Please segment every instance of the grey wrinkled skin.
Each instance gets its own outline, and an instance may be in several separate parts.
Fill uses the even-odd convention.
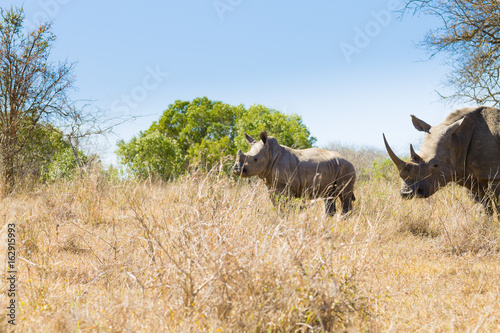
[[[434,194],[437,190],[450,182],[454,182],[467,188],[471,191],[475,199],[483,204],[490,213],[497,206],[496,199],[500,194],[500,110],[496,108],[480,106],[482,107],[460,109],[451,113],[444,122],[438,125],[432,126],[412,115],[412,123],[417,130],[425,133],[421,151],[417,154],[410,144],[410,162],[404,162],[395,155],[384,137],[386,148],[392,160],[397,167],[402,181],[401,194],[403,198],[426,198]]]
[[[352,208],[352,203],[355,199],[353,191],[356,177],[353,165],[337,153],[317,148],[298,150],[280,145],[275,137],[267,136],[266,132],[261,132],[260,137],[261,141],[258,142],[245,133],[246,140],[252,146],[247,154],[238,151],[233,169],[234,174],[244,177],[257,176],[263,180],[270,191],[272,202],[276,204],[276,198],[281,196],[298,198],[305,197],[311,199],[324,198],[326,214],[335,215],[335,200],[340,199],[343,213],[348,213]]]

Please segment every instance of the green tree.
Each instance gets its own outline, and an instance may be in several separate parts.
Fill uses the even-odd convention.
[[[50,124],[42,123],[38,123],[35,129],[33,130],[29,139],[20,151],[16,158],[16,176],[21,179],[30,181],[43,180],[52,180],[60,178],[66,178],[70,175],[73,175],[75,170],[79,167],[75,158],[73,149],[62,131]],[[84,165],[88,163],[89,159],[81,150],[74,148],[79,157],[80,162]]]
[[[52,162],[54,155],[58,152],[69,148],[69,144],[63,139],[63,135],[61,131],[49,124],[40,123],[36,127],[18,155],[16,161],[16,173],[24,177],[37,178],[43,173],[47,166]]]
[[[78,158],[78,162],[73,151],[69,144],[66,143],[65,149],[60,149],[56,151],[51,160],[43,169],[41,176],[42,180],[46,180],[69,179],[77,175],[77,171],[80,166],[78,163],[82,163],[84,165],[88,163],[89,159],[81,150],[77,150]]]
[[[248,146],[244,137],[244,132],[255,138],[259,137],[260,132],[267,131],[269,135],[275,136],[281,144],[292,148],[303,149],[312,147],[316,141],[316,138],[312,137],[309,131],[302,121],[301,117],[295,114],[290,115],[286,115],[276,110],[260,105],[252,105],[249,109],[242,113],[237,122],[237,127],[236,146],[240,149],[245,150]]]
[[[260,105],[251,106],[248,110],[242,105],[234,106],[217,101],[211,101],[207,97],[197,98],[190,102],[178,100],[167,108],[158,121],[153,123],[150,128],[133,138],[129,142],[119,141],[117,153],[121,163],[127,166],[131,173],[140,177],[148,177],[152,175],[167,179],[174,177],[185,171],[190,167],[209,169],[228,156],[233,156],[238,149],[247,150],[248,146],[244,138],[244,132],[257,137],[260,132],[265,130],[271,135],[275,136],[282,144],[297,148],[307,148],[312,146],[316,139],[310,136],[310,133],[298,115],[287,115]]]
[[[184,162],[184,155],[179,146],[178,141],[174,138],[169,137],[160,131],[151,129],[140,133],[138,137],[132,138],[130,142],[126,143],[122,140],[118,142],[118,147],[117,154],[120,158],[122,164],[126,165],[131,173],[142,178],[146,178],[152,175],[158,175],[166,179],[170,178],[178,174]]]

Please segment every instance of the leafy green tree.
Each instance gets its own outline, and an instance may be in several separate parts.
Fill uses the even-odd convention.
[[[141,177],[158,176],[164,179],[168,179],[176,176],[185,171],[190,167],[209,169],[229,156],[233,156],[238,149],[247,150],[248,146],[244,138],[244,132],[257,137],[261,131],[267,131],[285,145],[298,148],[307,148],[312,146],[316,139],[310,136],[310,133],[298,115],[287,115],[260,105],[251,106],[248,110],[242,105],[234,106],[217,101],[211,101],[207,97],[197,98],[190,102],[178,100],[167,108],[158,121],[153,123],[150,128],[133,138],[129,142],[119,141],[117,153],[121,163],[127,166],[132,174]]]
[[[179,147],[178,141],[174,138],[169,137],[158,130],[149,130],[140,133],[138,137],[132,138],[130,142],[126,143],[122,140],[118,142],[118,147],[117,154],[121,159],[121,163],[127,166],[131,173],[140,177],[145,178],[151,175],[159,175],[163,178],[170,178],[178,174],[184,162],[184,155]]]
[[[17,159],[16,168],[16,173],[24,179],[28,179],[33,180],[38,179],[43,181],[48,180],[53,180],[61,178],[68,178],[74,175],[76,170],[85,165],[89,162],[89,157],[82,151],[77,148],[73,149],[63,134],[61,130],[50,124],[39,123],[32,133],[30,138],[23,147]],[[78,156],[80,164],[79,166],[75,157],[75,151]]]
[[[260,105],[252,105],[249,109],[242,113],[237,122],[237,131],[236,144],[238,148],[245,150],[248,146],[244,137],[244,132],[257,139],[261,131],[267,131],[269,135],[275,136],[281,144],[292,148],[303,149],[312,147],[316,141],[316,138],[312,137],[309,131],[302,121],[301,117],[295,114],[291,115],[286,115],[276,110]]]
[[[38,123],[16,157],[16,174],[18,178],[29,181],[42,180],[54,180],[60,178],[68,178],[69,175],[73,175],[75,170],[78,168],[72,147],[68,142],[61,130],[50,124],[44,123]],[[80,160],[83,165],[87,164],[89,158],[80,150],[75,148]]]
[[[52,161],[54,156],[58,152],[71,148],[69,145],[64,139],[61,131],[49,124],[42,123],[37,125],[33,131],[29,139],[23,147],[17,157],[16,164],[16,173],[24,177],[33,178],[38,178]]]
[[[78,174],[75,172],[79,169],[79,165],[71,148],[68,143],[66,148],[57,150],[53,156],[51,161],[44,169],[42,175],[42,179],[45,180],[70,179]],[[77,152],[80,163],[87,164],[89,159],[80,149]]]

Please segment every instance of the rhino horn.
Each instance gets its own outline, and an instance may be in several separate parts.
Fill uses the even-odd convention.
[[[393,151],[390,147],[385,137],[385,134],[383,134],[384,141],[386,149],[391,159],[396,166],[397,166],[398,170],[400,170],[405,166],[405,162],[398,157],[397,157]]]
[[[410,144],[410,148],[411,160],[417,163],[419,163],[423,162],[423,160],[415,151],[412,145],[413,144]]]
[[[247,142],[248,144],[252,145],[256,143],[255,139],[253,138],[245,132],[244,134]]]

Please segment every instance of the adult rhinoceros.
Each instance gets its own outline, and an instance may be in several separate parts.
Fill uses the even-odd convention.
[[[427,198],[449,182],[455,182],[469,189],[474,195],[476,200],[484,204],[489,211],[493,208],[492,198],[497,197],[500,193],[500,110],[496,108],[480,106],[482,107],[460,109],[451,113],[444,122],[438,125],[432,126],[412,115],[412,121],[415,128],[419,131],[425,132],[422,147],[418,155],[410,144],[410,163],[404,162],[396,156],[388,144],[384,136],[385,145],[390,157],[399,170],[400,177],[403,179],[401,191],[402,198]]]
[[[244,177],[257,176],[264,180],[267,187],[272,191],[271,197],[274,204],[277,196],[317,198],[324,198],[326,213],[332,215],[336,214],[335,205],[336,198],[340,198],[343,213],[349,212],[352,208],[352,202],[354,198],[353,190],[356,176],[353,165],[336,152],[315,148],[296,150],[279,144],[276,138],[268,136],[266,132],[260,132],[260,141],[258,142],[245,133],[246,140],[251,146],[250,152],[244,154],[239,149],[233,169],[234,174]]]

